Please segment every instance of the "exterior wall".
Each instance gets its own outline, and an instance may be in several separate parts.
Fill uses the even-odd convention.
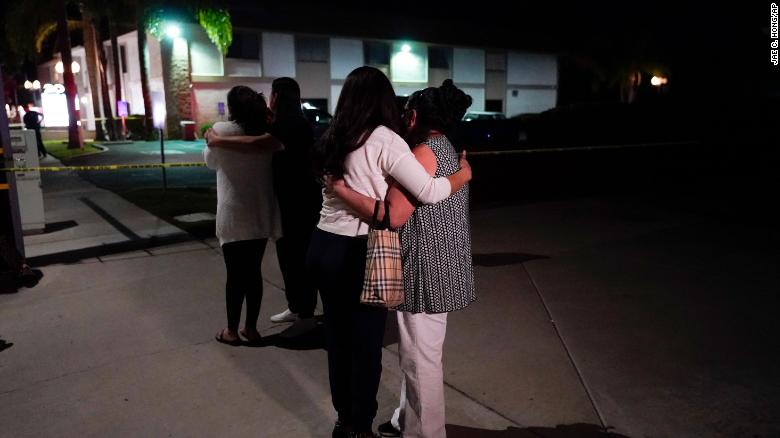
[[[186,27],[188,39],[192,75],[209,76],[223,76],[224,72],[223,61],[223,56],[216,46],[211,42],[203,29],[200,26],[190,25]]]
[[[219,102],[225,102],[228,90],[235,85],[247,85],[270,96],[271,83],[274,78],[284,76],[294,77],[300,83],[303,99],[328,99],[328,110],[333,113],[346,76],[354,69],[365,64],[364,40],[355,38],[330,37],[327,62],[297,61],[296,36],[291,33],[278,33],[247,29],[260,35],[260,51],[258,60],[226,58],[217,49],[197,24],[183,26],[184,57],[174,64],[178,70],[189,69],[188,84],[176,84],[176,99],[191,99],[192,117],[199,125],[221,119],[217,111]],[[485,99],[502,100],[504,111],[508,117],[524,113],[544,111],[557,105],[558,64],[556,55],[461,47],[453,47],[449,68],[429,68],[428,63],[428,44],[419,42],[384,41],[391,46],[389,64],[376,66],[388,74],[398,95],[407,95],[426,86],[439,86],[446,79],[451,79],[475,100],[470,110],[485,110]],[[143,114],[136,32],[131,32],[118,37],[119,44],[125,47],[127,70],[122,76],[122,89],[132,114]],[[164,93],[161,43],[148,35],[149,83],[153,99],[162,99]],[[40,82],[61,82],[61,77],[53,72],[54,62],[40,64],[38,74]],[[89,83],[85,67],[77,76],[80,97],[89,97]],[[90,98],[81,104],[81,112],[88,129],[94,128]],[[103,43],[107,53],[109,90],[112,100],[114,91],[109,41]],[[74,59],[84,67],[84,48],[73,48]]]
[[[356,39],[331,38],[330,43],[330,63],[331,79],[345,79],[350,72],[356,68],[365,65],[364,57],[363,44],[362,40]]]
[[[429,71],[429,76],[428,87],[437,87],[441,85],[444,80],[452,78],[452,69],[446,69],[430,68]]]
[[[294,36],[292,34],[268,33],[262,33],[262,56],[264,72],[263,73],[264,77],[278,78],[279,77],[296,77],[296,69]]]
[[[330,89],[329,85],[330,79],[330,70],[329,63],[315,62],[299,62],[296,64],[297,80],[301,88],[301,95],[303,99],[330,99]]]
[[[453,82],[467,94],[471,96],[473,101],[469,110],[474,111],[484,111],[485,97],[485,51],[481,49],[461,48],[455,48],[453,51]]]
[[[88,76],[85,49],[79,45],[71,49],[73,61],[78,63],[80,67],[80,71],[74,74],[74,78],[77,88],[80,116],[82,127],[87,130],[95,130],[95,125],[90,86]],[[37,78],[40,82],[42,87],[46,84],[53,83],[64,83],[63,74],[57,73],[55,69],[56,64],[60,61],[60,56],[58,53],[55,58],[45,63],[41,64],[37,67]],[[45,111],[43,125],[47,127],[45,116]]]
[[[257,78],[251,79],[242,78],[241,80],[233,80],[229,83],[221,82],[200,82],[193,84],[192,92],[193,106],[193,118],[198,128],[204,124],[227,119],[227,94],[232,87],[238,85],[244,85],[264,94],[267,100],[271,92],[271,81],[266,79]],[[220,102],[225,103],[225,116],[220,116],[218,112],[218,107]]]
[[[557,95],[558,71],[557,57],[553,55],[516,52],[509,52],[507,58],[507,88],[505,105],[507,116],[513,116],[526,113],[537,113],[556,107]]]
[[[505,94],[507,86],[506,77],[506,73],[497,71],[488,71],[486,74],[486,79],[485,98],[492,100],[505,99]]]

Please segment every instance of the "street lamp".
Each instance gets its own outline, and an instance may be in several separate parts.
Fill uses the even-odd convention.
[[[35,105],[37,106],[40,99],[38,95],[40,93],[41,85],[40,81],[36,80],[32,81],[26,80],[24,83],[24,88],[33,92],[33,96],[35,101]]]
[[[659,87],[668,83],[668,79],[666,77],[658,76],[653,76],[651,79],[651,85]]]
[[[161,164],[165,165],[164,136],[164,132],[166,115],[166,108],[164,98],[161,92],[154,92],[152,98],[152,117],[154,126],[159,130],[160,140],[160,146]],[[163,188],[167,191],[167,176],[165,166],[162,167]]]
[[[180,28],[177,24],[173,23],[170,23],[166,25],[165,32],[168,37],[172,39],[175,39],[181,36],[181,30]]]
[[[55,65],[55,71],[60,74],[64,74],[64,67],[62,61],[58,61]],[[72,74],[73,73],[75,74],[80,72],[80,66],[78,62],[74,61],[73,61],[71,65]]]

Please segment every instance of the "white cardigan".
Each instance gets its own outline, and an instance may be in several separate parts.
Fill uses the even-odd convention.
[[[216,234],[221,245],[232,242],[246,240],[282,237],[281,217],[277,201],[273,190],[272,169],[272,152],[256,153],[242,152],[224,148],[213,148],[205,147],[204,152],[204,160],[209,168],[216,170],[217,176],[217,205]],[[244,135],[243,128],[232,122],[219,122],[213,125],[213,129],[217,135],[224,136]]]
[[[384,199],[391,179],[395,180],[418,200],[424,204],[432,204],[447,198],[451,192],[451,183],[445,178],[433,178],[417,160],[407,144],[400,136],[385,126],[379,126],[370,135],[363,146],[347,155],[344,165],[344,181],[352,189],[366,196],[376,199]],[[331,233],[348,236],[361,236],[367,234],[369,225],[361,219],[341,200],[334,195],[323,191],[323,203],[318,228]]]

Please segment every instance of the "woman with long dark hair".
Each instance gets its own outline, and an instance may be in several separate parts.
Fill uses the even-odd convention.
[[[383,436],[401,436],[415,438],[442,438],[446,437],[442,358],[448,313],[465,308],[476,299],[471,249],[468,186],[435,205],[420,205],[397,185],[392,185],[387,194],[391,227],[400,229],[405,296],[405,302],[396,309],[399,332],[399,359],[403,376],[400,405],[390,422],[382,424],[379,429]],[[450,175],[459,170],[458,155],[448,138],[471,104],[471,98],[447,79],[439,88],[430,87],[413,93],[409,98],[404,112],[409,144],[414,144],[413,153],[431,175],[439,177]],[[342,180],[332,184],[332,191],[363,217],[372,217],[374,204],[372,199],[346,187]],[[379,216],[384,216],[383,208]]]
[[[274,188],[281,212],[283,236],[275,242],[278,260],[285,284],[285,293],[289,308],[270,317],[272,322],[297,322],[293,329],[282,333],[290,336],[315,327],[313,317],[317,302],[317,291],[310,278],[304,271],[305,260],[310,238],[319,218],[319,212],[322,202],[321,189],[312,172],[310,157],[313,140],[312,127],[303,114],[301,107],[301,97],[299,85],[294,79],[285,77],[273,80],[270,102],[272,121],[267,135],[231,137],[208,134],[208,147],[221,147],[253,153],[262,153],[280,142],[285,147],[273,155],[273,172]]]
[[[313,234],[306,265],[316,282],[322,298],[327,332],[329,376],[332,398],[338,417],[332,436],[373,437],[372,425],[377,409],[376,395],[381,375],[381,350],[387,309],[360,304],[359,298],[362,288],[366,255],[368,222],[332,193],[326,190],[318,225]],[[443,178],[433,178],[415,158],[406,142],[398,135],[401,122],[392,86],[383,72],[371,67],[360,67],[348,75],[339,98],[332,124],[315,149],[315,169],[323,179],[343,179],[352,189],[372,199],[384,199],[390,182],[395,181],[417,200],[426,204],[438,203],[465,185],[471,178],[470,168],[464,159],[461,170]]]
[[[216,233],[221,245],[227,272],[226,293],[227,327],[217,333],[216,340],[233,346],[241,344],[238,327],[244,299],[247,303],[244,329],[239,332],[251,343],[260,342],[261,337],[256,327],[261,304],[263,289],[261,273],[261,264],[268,238],[278,238],[281,234],[280,213],[273,190],[271,153],[247,154],[227,149],[216,149],[204,148],[204,158],[208,167],[217,170],[217,206]],[[227,98],[230,122],[217,122],[212,128],[218,135],[261,135],[268,130],[267,116],[269,112],[263,96],[248,87],[236,86],[229,91]]]

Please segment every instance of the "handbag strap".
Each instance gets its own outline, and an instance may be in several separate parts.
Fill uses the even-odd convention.
[[[380,202],[383,202],[376,198],[374,210],[372,218],[371,228],[377,230],[386,230],[390,229],[390,210],[389,203],[387,199],[384,200],[384,204],[385,208],[384,212],[384,216],[382,220],[378,222],[378,217]]]

